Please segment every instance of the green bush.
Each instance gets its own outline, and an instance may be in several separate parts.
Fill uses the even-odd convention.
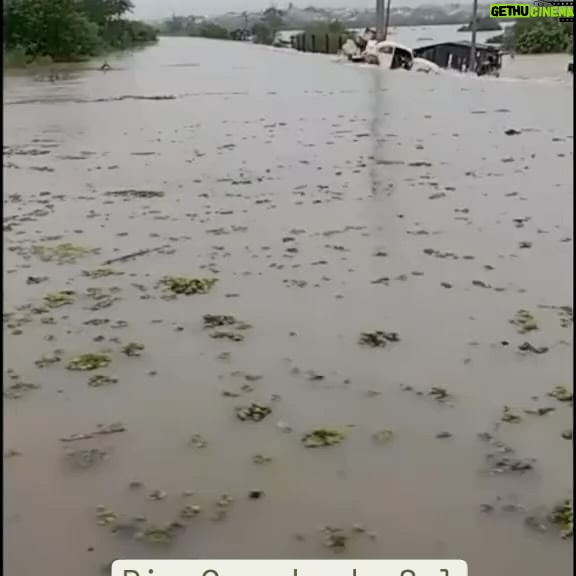
[[[227,29],[213,22],[206,21],[201,23],[194,27],[192,35],[206,38],[217,39],[229,39],[229,33]]]
[[[554,53],[565,52],[571,49],[572,43],[572,28],[570,23],[564,23],[552,18],[527,18],[529,19],[518,20],[514,25],[507,43],[509,47],[513,47],[518,53],[525,54]]]
[[[5,54],[4,61],[5,65],[26,64],[47,57],[57,62],[65,62],[83,60],[97,55],[109,49],[122,49],[156,40],[156,30],[141,22],[125,20],[120,17],[132,9],[132,0],[5,0],[3,7],[3,25]]]

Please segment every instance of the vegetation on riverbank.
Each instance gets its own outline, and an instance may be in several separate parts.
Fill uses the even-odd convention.
[[[517,20],[515,24],[508,28],[501,34],[488,39],[486,43],[501,44],[504,49],[514,51],[520,54],[537,54],[571,52],[573,44],[572,23],[561,22],[552,18],[526,18],[528,19]]]
[[[133,10],[132,0],[5,0],[3,8],[4,58],[4,67],[21,67],[31,63],[68,62],[77,62],[108,52],[128,49],[157,41],[156,29],[142,22],[125,19],[125,15]]]

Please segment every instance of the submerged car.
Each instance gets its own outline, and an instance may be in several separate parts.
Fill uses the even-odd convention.
[[[397,42],[387,40],[378,42],[374,41],[368,42],[364,53],[364,58],[366,62],[378,65],[385,68],[392,69],[404,69],[409,70],[412,68],[414,57],[412,49]]]

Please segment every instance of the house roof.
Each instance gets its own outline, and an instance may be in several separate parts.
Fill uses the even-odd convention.
[[[471,41],[462,41],[457,41],[437,43],[419,47],[413,50],[416,52],[423,52],[428,50],[434,48],[442,46],[451,46],[465,48],[471,48]],[[482,51],[487,51],[500,52],[499,48],[491,45],[485,44],[480,44],[476,43],[476,49]]]

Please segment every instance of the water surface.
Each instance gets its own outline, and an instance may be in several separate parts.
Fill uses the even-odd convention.
[[[96,574],[117,557],[332,557],[318,530],[326,524],[348,530],[356,524],[342,557],[464,558],[474,574],[565,575],[572,566],[571,549],[552,526],[544,533],[526,526],[527,516],[571,496],[571,441],[561,436],[571,425],[572,405],[547,396],[558,384],[572,388],[572,324],[558,307],[572,305],[572,85],[568,82],[432,76],[337,64],[327,57],[192,39],[162,39],[158,46],[113,61],[114,71],[80,70],[53,84],[40,77],[6,77],[4,100],[5,311],[15,314],[5,322],[5,367],[39,388],[5,400],[5,449],[21,453],[5,459],[6,570],[12,576],[40,573]],[[185,504],[203,508],[167,547],[138,539],[139,526],[174,521]],[[92,373],[65,369],[73,355],[109,349],[113,363],[98,373],[116,377],[117,384],[87,386]],[[218,278],[210,293],[166,299],[159,282],[166,274]],[[203,314],[230,314],[252,325],[241,342],[210,338]],[[534,458],[534,468],[523,473],[491,473],[487,455],[507,445],[512,458]],[[33,251],[66,242],[97,250],[71,263],[44,262]],[[301,435],[317,427],[335,428],[346,435],[341,445],[312,449],[302,446]],[[272,414],[259,423],[238,421],[233,409],[253,402],[272,406]],[[360,333],[375,330],[397,332],[400,340],[375,349],[359,346]],[[69,451],[99,449],[108,456],[85,470],[71,466]],[[111,259],[147,249],[157,250],[110,266],[117,275],[95,278],[83,275]],[[59,439],[121,421],[126,431],[70,442]],[[117,533],[96,523],[99,504],[128,520]],[[521,308],[533,314],[539,329],[520,335],[510,321]],[[71,289],[73,303],[38,312],[46,294]],[[225,519],[211,520],[212,504],[226,493],[234,499]],[[146,346],[140,358],[123,355],[121,347],[135,341]],[[127,199],[107,193],[128,190],[164,193]],[[61,361],[39,368],[34,361],[57,352]],[[519,423],[502,422],[506,405],[523,419]],[[382,445],[372,439],[381,430],[391,430],[394,438]],[[433,386],[445,389],[450,398],[441,402],[429,394]],[[542,354],[518,351],[524,342],[548,349]],[[555,410],[539,417],[524,411],[548,407]],[[268,464],[253,464],[255,453],[273,458]],[[486,431],[495,437],[491,445],[477,436]],[[261,499],[249,499],[250,490],[263,490]],[[5,372],[5,388],[14,383]]]

